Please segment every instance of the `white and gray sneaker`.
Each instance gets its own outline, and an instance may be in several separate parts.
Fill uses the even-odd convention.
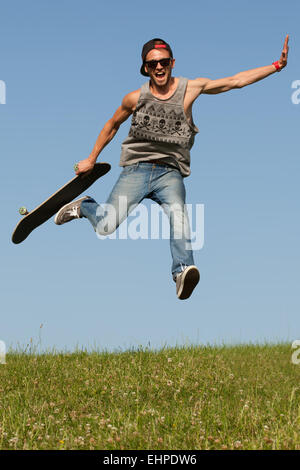
[[[88,199],[89,199],[89,196],[85,196],[77,200],[71,202],[63,206],[57,213],[54,219],[54,221],[57,225],[61,225],[77,218],[83,218],[80,214],[80,207],[83,200]]]
[[[184,269],[181,273],[177,274],[176,279],[176,291],[178,299],[184,300],[190,297],[194,289],[198,283],[200,279],[200,275],[199,271],[196,266],[190,265]]]

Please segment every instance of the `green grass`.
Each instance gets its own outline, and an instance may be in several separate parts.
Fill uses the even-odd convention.
[[[227,347],[191,347],[163,349],[159,351],[139,350],[116,353],[98,352],[53,353],[41,354],[14,352],[7,353],[6,364],[0,364],[0,449],[300,449],[300,366],[291,363],[291,344],[272,345],[243,345]]]

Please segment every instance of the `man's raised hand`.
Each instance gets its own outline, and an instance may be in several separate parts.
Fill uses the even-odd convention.
[[[289,39],[289,35],[287,35],[285,39],[283,48],[280,59],[279,59],[278,64],[282,70],[287,64],[288,53],[289,49],[288,44]]]

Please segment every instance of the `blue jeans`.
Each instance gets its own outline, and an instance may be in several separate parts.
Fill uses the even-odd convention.
[[[185,189],[182,176],[178,169],[167,166],[144,162],[140,162],[124,167],[106,203],[102,207],[92,198],[84,200],[81,205],[81,215],[90,221],[97,234],[106,235],[113,233],[129,214],[144,198],[148,198],[160,204],[169,218],[170,226],[170,244],[172,259],[172,272],[173,278],[187,266],[194,264],[193,254],[191,246],[190,231],[188,216],[185,207]]]

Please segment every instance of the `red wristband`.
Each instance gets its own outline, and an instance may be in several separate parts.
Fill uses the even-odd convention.
[[[273,62],[272,65],[274,65],[277,71],[280,71],[281,69],[279,65],[279,61],[275,61],[277,62]]]

